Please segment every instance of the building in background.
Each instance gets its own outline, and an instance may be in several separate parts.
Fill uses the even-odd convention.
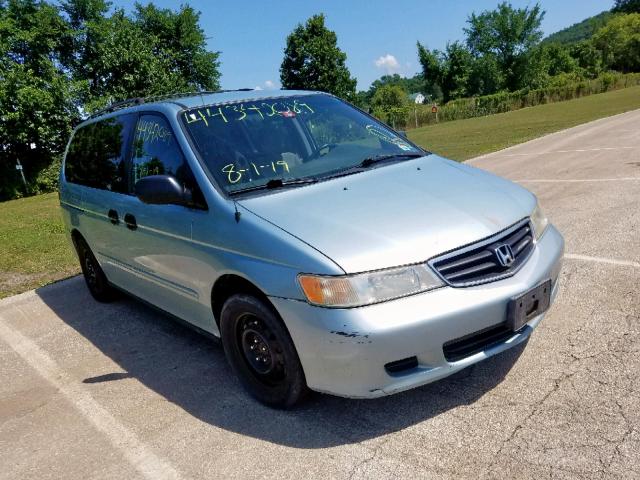
[[[414,93],[409,95],[409,99],[410,99],[412,103],[418,104],[422,104],[425,102],[426,98],[424,94],[417,92],[419,93]]]

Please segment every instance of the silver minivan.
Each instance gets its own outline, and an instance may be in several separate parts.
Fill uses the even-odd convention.
[[[264,403],[279,407],[293,406],[309,389],[347,397],[370,398],[391,394],[437,380],[525,341],[542,319],[556,295],[564,245],[563,237],[546,219],[534,195],[522,187],[484,171],[431,154],[367,114],[333,96],[318,92],[296,91],[263,92],[245,90],[132,100],[111,106],[77,126],[68,145],[60,178],[60,200],[66,227],[77,253],[89,291],[99,301],[112,301],[122,290],[220,339],[230,365],[248,392]]]

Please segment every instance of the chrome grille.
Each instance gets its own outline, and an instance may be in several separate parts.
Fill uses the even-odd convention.
[[[529,256],[534,246],[534,241],[531,224],[527,219],[494,236],[477,243],[461,248],[432,260],[430,264],[447,283],[453,286],[469,286],[494,281],[513,275],[519,269]]]

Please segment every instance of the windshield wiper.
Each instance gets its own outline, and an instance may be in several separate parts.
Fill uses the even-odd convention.
[[[253,191],[277,189],[282,187],[304,185],[318,182],[317,178],[311,177],[306,178],[290,179],[272,179],[264,184],[254,185],[231,191],[228,195],[234,195]]]
[[[365,158],[359,163],[355,165],[341,169],[322,177],[324,179],[336,178],[362,172],[369,167],[379,162],[399,158],[419,158],[425,156],[425,154],[419,153],[410,153],[402,154],[399,153],[395,154],[386,154],[373,156]]]
[[[379,162],[396,158],[406,158],[404,157],[413,158],[419,158],[425,155],[418,153],[411,153],[401,154],[395,153],[397,154],[385,154],[368,157],[362,160],[356,167],[363,168],[367,168],[372,165]]]

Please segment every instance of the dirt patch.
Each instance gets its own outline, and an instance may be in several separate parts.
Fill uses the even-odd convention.
[[[53,273],[43,272],[29,274],[25,273],[6,271],[0,271],[0,298],[2,298],[29,290],[35,288],[75,275],[79,273],[79,268],[74,267]]]
[[[0,291],[13,289],[21,285],[33,282],[45,277],[47,275],[42,273],[31,274],[27,274],[15,272],[6,272],[2,271],[0,274]]]

